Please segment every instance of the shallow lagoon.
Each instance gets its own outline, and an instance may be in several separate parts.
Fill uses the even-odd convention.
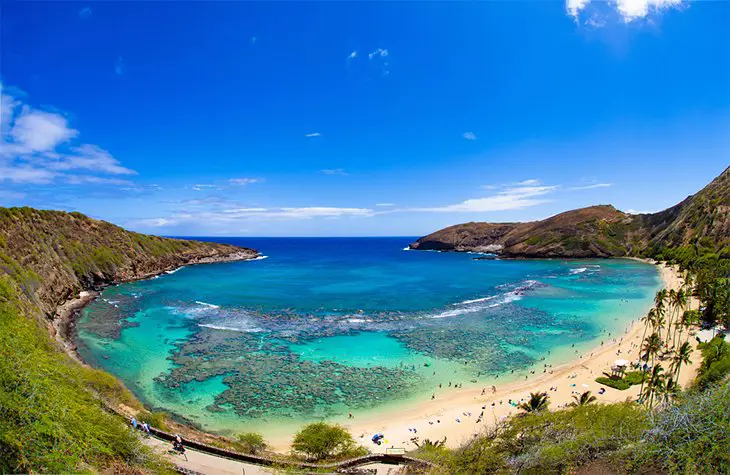
[[[187,267],[162,277],[109,288],[85,310],[77,326],[80,352],[86,360],[119,376],[142,401],[213,431],[224,432],[255,429],[270,435],[283,434],[306,421],[323,418],[341,420],[350,412],[380,411],[428,397],[439,384],[486,385],[500,375],[502,381],[531,369],[542,371],[544,363],[561,363],[625,328],[627,322],[647,310],[661,281],[655,267],[631,260],[541,261],[479,260],[468,254],[403,251],[412,238],[332,238],[264,239],[228,238],[221,241],[257,248],[269,258],[263,260]]]

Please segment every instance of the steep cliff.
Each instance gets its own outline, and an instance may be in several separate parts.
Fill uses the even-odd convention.
[[[657,213],[633,215],[622,212],[609,205],[594,206],[565,212],[540,221],[521,223],[468,223],[451,226],[421,238],[409,246],[413,249],[431,250],[491,252],[506,257],[570,257],[575,258],[598,257],[618,257],[646,253],[655,254],[663,248],[693,245],[723,248],[730,242],[730,167],[704,188],[673,207]]]
[[[137,279],[188,264],[250,259],[257,256],[256,251],[229,245],[157,237],[128,231],[110,223],[92,219],[80,213],[38,210],[26,208],[0,208],[0,272],[9,272],[15,265],[34,276],[25,292],[47,315],[51,315],[57,306],[82,290],[119,282]]]

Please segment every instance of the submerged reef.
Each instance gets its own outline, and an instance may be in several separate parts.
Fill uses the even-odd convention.
[[[266,339],[261,333],[248,333],[202,328],[190,340],[178,343],[177,349],[170,358],[177,366],[168,374],[159,376],[156,381],[169,389],[182,388],[184,384],[193,381],[204,381],[209,378],[223,375],[228,389],[216,396],[214,404],[206,408],[214,413],[230,409],[243,417],[260,417],[266,415],[291,417],[304,415],[317,416],[333,415],[337,405],[351,408],[370,407],[388,400],[402,398],[415,390],[422,381],[422,377],[408,368],[364,367],[351,367],[331,361],[318,362],[303,360],[273,339]]]

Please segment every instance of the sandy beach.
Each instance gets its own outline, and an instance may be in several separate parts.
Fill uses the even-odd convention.
[[[571,404],[573,395],[590,389],[600,402],[617,402],[638,397],[640,387],[635,386],[623,391],[605,387],[605,393],[599,396],[598,391],[603,386],[595,382],[595,378],[610,370],[616,359],[637,360],[638,349],[644,328],[639,319],[644,315],[635,315],[623,333],[605,341],[603,345],[582,354],[572,362],[551,368],[545,373],[530,374],[526,380],[507,382],[496,387],[455,389],[447,388],[435,393],[435,399],[401,408],[395,412],[355,418],[346,426],[361,444],[374,452],[383,452],[389,447],[416,449],[413,438],[439,440],[446,437],[448,446],[455,447],[468,440],[503,418],[520,412],[517,408],[509,404],[509,400],[518,402],[528,399],[530,392],[545,391],[549,394],[551,411]],[[676,269],[662,265],[658,267],[667,289],[679,289],[683,280]],[[690,341],[693,346],[692,364],[681,371],[680,383],[684,386],[693,378],[700,360],[695,341],[692,337]],[[288,451],[289,440],[271,440],[274,450]],[[370,438],[377,432],[383,433],[385,443],[379,446],[371,442]]]

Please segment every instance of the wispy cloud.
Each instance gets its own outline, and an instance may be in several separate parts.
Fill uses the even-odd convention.
[[[174,213],[170,216],[140,219],[131,221],[128,225],[135,228],[155,228],[168,227],[185,224],[204,222],[212,226],[229,226],[244,221],[299,220],[318,219],[336,219],[344,217],[369,217],[375,214],[372,209],[364,208],[334,207],[294,207],[268,208],[244,207],[216,210],[192,212],[180,212]]]
[[[125,167],[105,149],[93,144],[72,144],[79,132],[70,125],[66,116],[57,111],[51,111],[34,108],[17,97],[19,94],[11,95],[0,83],[0,132],[0,182],[5,181],[16,183],[47,184],[58,181],[71,184],[90,183],[108,184],[129,182],[112,178],[101,178],[96,175],[135,175],[135,171]],[[84,171],[86,175],[77,175],[77,171]]]
[[[315,133],[311,133],[305,134],[305,137],[309,138],[316,137],[320,137],[322,134],[318,132],[313,132]]]
[[[228,180],[228,184],[235,186],[245,186],[250,184],[261,183],[264,181],[262,178],[256,178],[244,177],[242,178],[233,178]]]
[[[337,176],[335,175],[343,176],[347,176],[348,174],[344,169],[340,168],[335,168],[337,169],[325,169],[321,170],[321,173],[326,175]]]
[[[598,27],[605,26],[612,15],[624,22],[628,23],[662,13],[663,11],[674,8],[680,8],[688,3],[688,0],[616,0],[607,2],[590,0],[566,0],[565,4],[566,12],[578,22],[584,22],[587,26]]]
[[[524,186],[530,186],[539,185],[542,181],[538,179],[528,179],[517,183],[517,185]]]
[[[368,59],[372,59],[379,56],[380,57],[387,57],[389,53],[387,49],[379,48],[374,51],[368,54]]]
[[[114,66],[114,70],[117,75],[121,75],[124,73],[125,69],[125,65],[124,60],[122,56],[118,56],[115,62]]]
[[[87,6],[88,7],[81,8],[78,12],[79,17],[83,19],[88,19],[92,14],[92,10],[91,8]]]
[[[411,208],[410,211],[429,212],[482,212],[499,211],[520,209],[534,206],[546,203],[550,201],[542,197],[557,190],[560,186],[516,186],[507,188],[499,192],[487,197],[469,199],[457,204],[426,208]]]
[[[478,139],[475,133],[471,132],[466,132],[462,134],[462,138],[473,141]]]
[[[388,49],[381,48],[377,48],[377,49],[368,54],[369,61],[375,65],[375,67],[379,68],[382,76],[387,76],[390,74],[389,63],[389,56],[390,54]]]
[[[250,44],[253,45],[257,43],[258,39],[256,36],[251,36],[249,40]]]
[[[379,207],[392,207],[396,205],[393,203],[378,203],[374,206]]]
[[[219,190],[221,189],[218,185],[212,184],[195,184],[191,186],[191,189],[195,191],[215,190]]]
[[[353,51],[348,55],[347,59],[350,60],[352,60],[356,58],[357,56],[357,51]]]
[[[612,186],[612,184],[610,183],[598,183],[596,184],[586,185],[582,186],[578,186],[570,187],[569,190],[573,190],[577,191],[582,190],[587,190],[601,188],[606,188]]]

